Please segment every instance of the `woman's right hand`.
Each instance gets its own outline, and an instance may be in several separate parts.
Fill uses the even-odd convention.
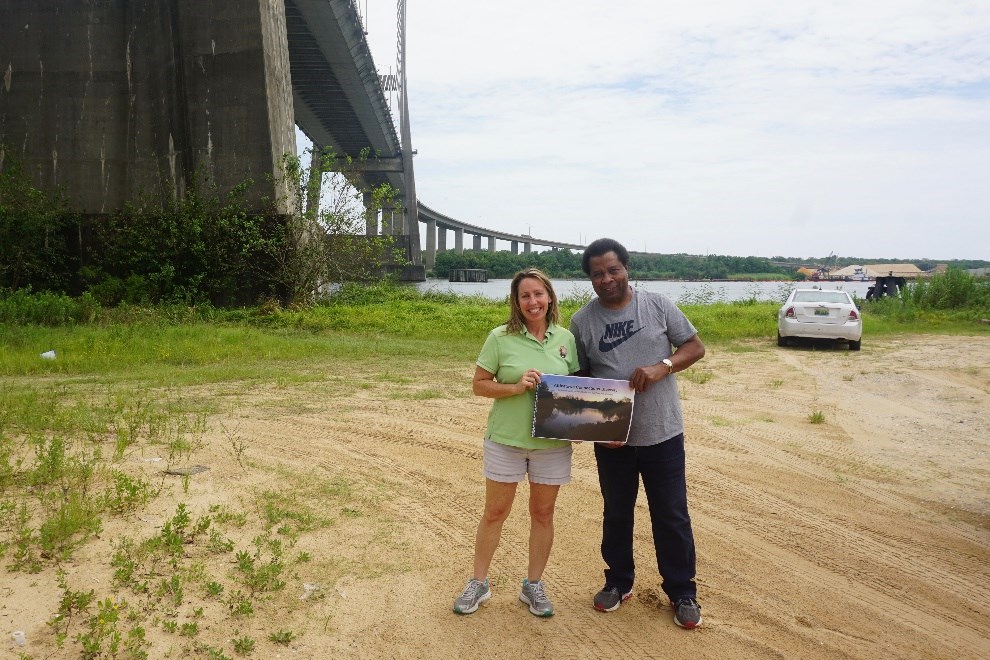
[[[538,371],[534,369],[530,369],[523,374],[518,384],[521,386],[520,393],[524,392],[527,390],[535,389],[539,384],[542,374]]]

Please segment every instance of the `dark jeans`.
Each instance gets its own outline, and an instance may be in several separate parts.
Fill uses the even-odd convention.
[[[696,554],[687,501],[685,466],[684,435],[680,434],[664,442],[650,446],[609,448],[596,443],[595,452],[601,490],[604,502],[602,556],[606,564],[605,582],[627,592],[632,589],[635,572],[633,549],[634,512],[641,476],[649,505],[655,549],[663,590],[671,600],[696,597]]]

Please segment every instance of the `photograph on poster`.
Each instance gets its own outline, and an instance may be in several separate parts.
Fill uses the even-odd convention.
[[[634,403],[634,391],[628,381],[569,376],[543,375],[536,392],[533,426],[533,437],[578,441],[601,442],[626,442],[632,419]]]

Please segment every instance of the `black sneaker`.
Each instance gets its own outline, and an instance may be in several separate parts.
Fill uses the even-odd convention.
[[[674,621],[676,625],[686,629],[693,629],[701,625],[703,620],[700,611],[701,607],[694,598],[682,598],[675,603],[671,603],[674,613]]]
[[[618,587],[606,584],[594,597],[594,608],[599,611],[606,612],[612,612],[619,608],[622,602],[629,600],[633,594],[631,588],[627,593],[622,593]]]

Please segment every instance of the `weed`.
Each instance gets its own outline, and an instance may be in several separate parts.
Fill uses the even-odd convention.
[[[207,646],[202,648],[206,653],[209,660],[232,660],[227,656],[225,655],[222,648],[216,647]]]
[[[248,616],[254,613],[253,605],[248,597],[238,590],[230,594],[227,603],[228,609],[233,616]]]
[[[226,426],[221,425],[221,430],[226,437],[229,445],[229,452],[239,466],[244,467],[244,457],[247,447],[246,442],[240,437],[226,428]]]
[[[243,635],[242,637],[231,639],[235,652],[242,655],[248,655],[254,650],[255,644],[254,640]]]
[[[198,624],[195,622],[187,622],[189,623],[184,623],[180,626],[179,633],[182,636],[193,637],[197,635],[199,631],[198,628]]]
[[[700,385],[708,382],[714,378],[714,375],[712,371],[704,369],[689,369],[679,373],[678,377]]]
[[[114,569],[114,582],[120,585],[128,585],[132,584],[137,567],[137,563],[135,559],[135,549],[133,541],[125,538],[118,541],[115,545],[115,550],[111,561],[111,565]]]
[[[207,583],[206,587],[207,595],[212,597],[216,597],[222,594],[224,589],[223,585],[214,581],[212,581]]]
[[[280,630],[270,634],[269,639],[273,642],[278,644],[287,645],[296,637],[292,631]]]
[[[165,631],[169,633],[175,633],[178,629],[178,623],[174,621],[170,620],[163,622],[162,626]]]
[[[817,410],[808,415],[808,421],[813,424],[820,424],[825,423],[825,416],[823,412],[819,410]]]
[[[281,544],[277,539],[273,540],[258,536],[254,541],[257,549],[253,556],[246,551],[239,551],[236,556],[238,570],[242,573],[245,586],[254,594],[261,592],[281,590],[285,585],[285,581],[280,578],[285,567],[282,561],[282,552]],[[263,552],[266,546],[272,556],[267,562],[262,560]]]
[[[777,379],[773,380],[768,383],[768,387],[776,389],[782,387],[784,383],[785,382],[781,379]]]
[[[143,507],[156,493],[148,481],[138,478],[131,477],[120,471],[112,470],[112,485],[103,493],[103,504],[104,508],[114,513],[120,514]]]
[[[81,658],[115,657],[120,649],[123,637],[117,626],[120,619],[120,609],[128,607],[126,601],[118,603],[109,597],[97,604],[98,611],[87,620],[84,631],[79,633],[75,639],[82,647]]]
[[[91,535],[98,534],[102,525],[97,505],[85,492],[70,491],[64,494],[63,499],[42,523],[38,531],[38,544],[42,552],[42,556],[65,560],[71,556],[73,550]]]
[[[240,527],[244,526],[247,520],[247,516],[244,512],[238,513],[234,513],[230,511],[228,507],[221,505],[214,504],[209,507],[209,511],[213,519],[219,524],[230,524],[236,527]]]
[[[65,572],[59,569],[56,577],[57,583],[62,592],[57,613],[48,623],[55,633],[57,645],[61,647],[65,640],[74,615],[86,613],[95,598],[95,592],[91,590],[87,592],[73,591],[68,588]]]
[[[210,532],[209,540],[207,546],[208,550],[216,555],[232,551],[234,546],[233,541],[224,537],[218,530],[212,529]]]
[[[14,517],[12,533],[14,551],[13,556],[13,562],[8,568],[13,571],[22,570],[29,573],[37,573],[41,571],[42,565],[40,558],[36,553],[37,541],[33,530],[30,525],[31,517],[26,503],[22,502]]]
[[[167,579],[162,579],[156,592],[157,596],[170,600],[176,607],[182,604],[183,598],[183,589],[181,581],[178,575],[173,575]]]

